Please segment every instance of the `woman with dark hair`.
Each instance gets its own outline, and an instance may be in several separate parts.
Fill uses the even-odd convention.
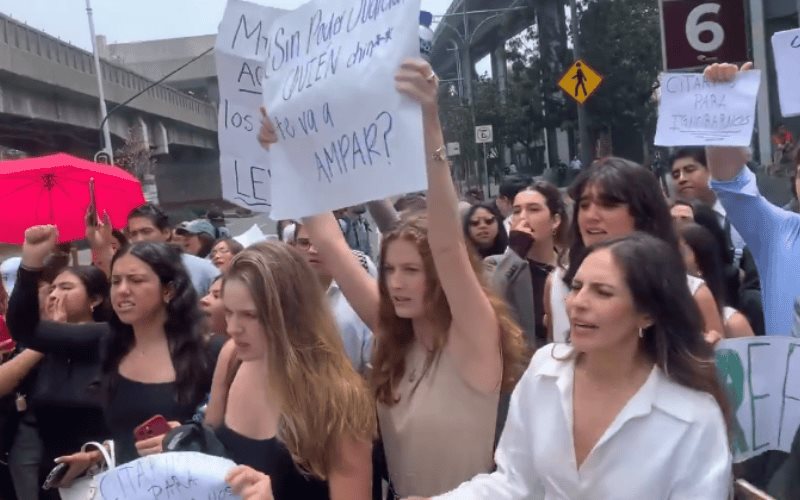
[[[753,331],[746,317],[734,308],[729,306],[725,285],[725,267],[717,240],[709,230],[695,223],[687,223],[680,226],[679,231],[681,251],[689,274],[703,279],[714,297],[723,319],[725,331],[725,337],[739,337],[754,336]]]
[[[694,222],[708,230],[713,236],[718,248],[723,264],[724,284],[726,304],[742,312],[746,317],[756,335],[764,335],[764,317],[761,294],[761,284],[754,259],[748,247],[744,247],[738,267],[735,263],[734,249],[717,216],[711,207],[701,203],[695,203],[693,207],[694,213]]]
[[[544,322],[544,310],[545,284],[548,277],[558,263],[559,251],[567,246],[569,225],[568,217],[561,193],[555,186],[545,181],[537,181],[518,193],[512,201],[511,232],[509,239],[509,251],[501,256],[490,257],[486,260],[487,266],[492,272],[492,284],[494,289],[506,299],[524,332],[528,346],[534,349],[547,344],[547,329]]]
[[[569,193],[574,202],[571,242],[567,269],[557,269],[548,280],[547,293],[549,300],[544,302],[550,331],[554,342],[566,342],[569,329],[569,324],[564,303],[568,288],[577,269],[575,264],[584,257],[587,246],[631,234],[636,230],[659,238],[674,250],[678,257],[680,252],[668,205],[661,193],[660,185],[651,171],[625,159],[610,157],[598,161],[579,175],[569,189]],[[723,332],[723,326],[717,306],[711,293],[701,280],[689,275],[684,271],[687,283],[703,315],[706,331]]]
[[[216,268],[220,270],[220,272],[224,274],[227,270],[233,257],[245,249],[242,244],[232,238],[224,238],[217,241],[213,246],[210,252],[209,257]]]
[[[119,250],[111,263],[111,282],[110,297],[113,310],[109,323],[64,324],[38,320],[35,287],[43,257],[50,252],[57,239],[57,229],[52,226],[35,226],[26,231],[22,265],[9,309],[9,325],[15,338],[46,354],[58,352],[95,369],[106,421],[115,444],[118,463],[125,463],[139,456],[160,452],[163,435],[135,443],[133,429],[157,414],[172,422],[190,419],[210,388],[210,361],[203,338],[197,297],[186,270],[182,264],[180,251],[170,245],[158,243],[139,243]],[[63,482],[68,482],[100,459],[99,451],[60,457],[59,461],[71,465]]]
[[[726,427],[732,415],[716,373],[713,349],[702,339],[703,323],[700,312],[687,287],[682,260],[670,244],[646,234],[635,233],[627,237],[598,243],[583,251],[581,259],[573,260],[573,281],[566,301],[571,328],[570,345],[555,344],[538,350],[511,400],[508,420],[495,455],[497,472],[477,476],[451,492],[435,498],[442,500],[473,498],[613,498],[617,500],[700,498],[707,500],[728,500],[732,483],[731,460]]]
[[[39,484],[43,483],[53,466],[53,460],[62,455],[72,453],[87,441],[102,439],[108,434],[98,390],[98,365],[85,362],[85,355],[60,350],[42,351],[45,355],[38,367],[32,391],[29,395],[28,406],[35,416],[44,451],[39,472]],[[108,295],[110,286],[105,275],[99,268],[88,266],[67,267],[53,280],[46,303],[49,321],[79,325],[85,325],[109,320],[111,312]],[[59,498],[56,492],[40,494],[40,498]]]
[[[503,223],[502,215],[493,203],[481,203],[472,206],[468,209],[463,219],[463,228],[465,238],[482,259],[494,255],[502,255],[508,247],[508,235]]]

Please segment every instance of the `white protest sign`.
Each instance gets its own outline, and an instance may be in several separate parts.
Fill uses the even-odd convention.
[[[272,170],[272,219],[299,218],[398,194],[427,189],[420,105],[396,92],[394,76],[404,58],[419,57],[419,0],[314,0],[276,20],[265,37],[264,101],[280,139],[269,153]]]
[[[782,115],[787,117],[800,115],[800,28],[776,33],[771,38],[775,60],[780,104]]]
[[[713,83],[705,80],[702,74],[688,73],[661,73],[660,100],[655,145],[660,146],[750,146],[755,119],[756,98],[760,82],[760,71],[755,70],[739,74],[734,81],[725,83]]]
[[[800,339],[780,336],[766,336],[724,340],[717,344],[716,351],[717,370],[735,416],[730,428],[731,444],[735,462],[741,462],[769,450],[779,450],[788,452],[800,424]]]
[[[253,224],[247,231],[240,235],[234,237],[233,239],[240,243],[245,248],[251,245],[265,241],[266,241],[267,237],[261,230],[257,224]]]
[[[262,87],[264,76],[264,59],[267,48],[265,38],[271,23],[286,11],[263,6],[240,0],[229,0],[220,25],[215,47],[215,54],[220,96],[218,120],[218,135],[220,151],[220,171],[224,199],[257,212],[270,212],[270,171],[267,154],[257,141],[261,118],[259,110],[262,100]]]
[[[139,500],[198,499],[219,500],[238,499],[225,482],[226,475],[235,465],[231,460],[195,452],[171,452],[143,457],[105,472],[98,477],[98,488],[102,500]]]

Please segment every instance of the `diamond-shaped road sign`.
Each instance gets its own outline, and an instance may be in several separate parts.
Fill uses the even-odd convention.
[[[603,81],[603,77],[596,72],[583,61],[579,59],[572,65],[562,77],[557,85],[568,95],[580,104],[584,104],[587,99],[592,95]]]

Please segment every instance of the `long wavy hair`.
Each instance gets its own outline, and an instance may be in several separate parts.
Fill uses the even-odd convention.
[[[722,314],[725,306],[730,304],[726,293],[725,270],[725,265],[715,236],[706,228],[696,223],[686,223],[679,228],[679,233],[682,240],[693,254],[702,278],[713,296],[718,307],[718,311]]]
[[[158,277],[162,287],[171,287],[174,297],[165,305],[166,313],[164,328],[173,365],[176,374],[177,400],[181,404],[198,405],[208,392],[211,369],[203,334],[203,320],[198,305],[198,298],[189,276],[182,262],[180,249],[164,243],[140,242],[120,249],[114,257],[111,266],[112,277],[115,263],[124,255],[132,255],[147,264]],[[116,313],[112,313],[109,323],[112,330],[103,367],[104,374],[109,383],[109,391],[114,391],[119,378],[118,368],[121,361],[132,349],[135,341],[133,327],[121,321]]]
[[[280,402],[281,412],[277,436],[287,447],[300,470],[325,480],[333,465],[337,439],[350,437],[371,441],[375,437],[377,425],[374,403],[364,381],[356,372],[347,356],[333,316],[315,273],[298,251],[283,243],[262,243],[250,247],[234,257],[223,283],[223,297],[226,284],[234,280],[242,282],[249,290],[258,307],[258,319],[267,338],[267,363],[270,387]]]
[[[564,276],[564,281],[567,285],[571,283],[577,269],[576,263],[583,260],[586,249],[581,233],[578,221],[582,197],[588,188],[597,186],[601,202],[611,206],[624,204],[633,218],[635,230],[647,233],[660,239],[666,243],[679,255],[678,241],[672,222],[670,210],[658,180],[650,170],[628,160],[615,157],[608,157],[597,161],[587,169],[581,172],[569,189],[569,195],[575,201],[573,209],[571,244],[568,259],[568,268]]]
[[[437,275],[427,236],[427,219],[420,216],[402,221],[394,230],[383,235],[380,257],[379,286],[380,295],[379,318],[381,335],[377,340],[373,358],[373,369],[371,375],[371,382],[374,394],[379,402],[388,406],[396,404],[399,400],[394,391],[405,372],[405,359],[414,339],[414,333],[411,319],[398,317],[388,291],[384,269],[388,246],[399,240],[413,242],[422,258],[426,283],[425,301],[427,314],[433,321],[439,334],[434,340],[434,348],[426,363],[426,368],[440,355],[445,345],[452,320],[450,307]],[[511,391],[524,371],[531,354],[525,344],[521,330],[512,317],[505,303],[493,293],[485,283],[481,264],[474,253],[470,252],[472,268],[479,280],[496,313],[501,334],[501,351],[503,359],[503,372],[501,392]]]
[[[630,290],[636,310],[649,316],[654,323],[643,331],[643,337],[640,341],[641,348],[646,354],[666,375],[677,383],[686,387],[711,394],[718,403],[727,423],[731,423],[732,413],[717,375],[713,347],[703,338],[703,317],[687,286],[683,262],[678,253],[662,240],[641,232],[636,232],[631,235],[594,245],[583,252],[585,256],[602,249],[609,249],[615,262],[622,270],[627,285]],[[583,258],[576,265],[580,268]]]

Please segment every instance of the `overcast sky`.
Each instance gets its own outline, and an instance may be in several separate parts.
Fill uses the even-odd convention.
[[[96,33],[107,37],[108,43],[137,41],[209,34],[216,33],[227,0],[92,0]],[[90,51],[91,39],[89,33],[85,0],[0,0],[0,12]],[[421,0],[422,9],[430,11],[435,15],[444,13],[452,0]],[[303,4],[306,0],[249,0],[257,3],[287,9],[295,8]]]

